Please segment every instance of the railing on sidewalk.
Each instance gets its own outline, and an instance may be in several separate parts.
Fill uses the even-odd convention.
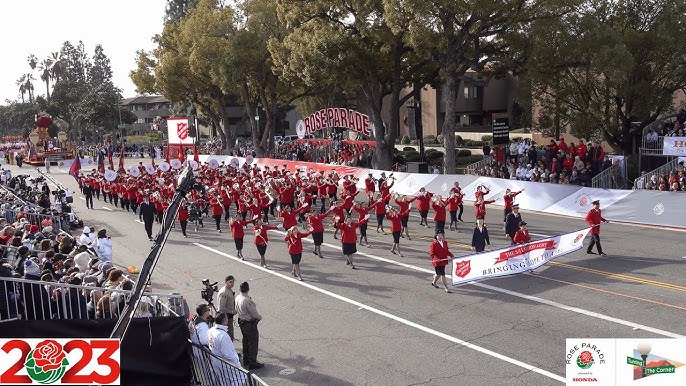
[[[645,189],[647,185],[650,180],[652,175],[655,175],[659,178],[663,174],[669,174],[672,170],[676,170],[679,162],[679,158],[675,157],[674,159],[667,163],[649,172],[645,173],[637,178],[634,182],[633,189],[636,190]],[[658,189],[655,186],[654,189]]]
[[[609,189],[625,189],[627,186],[627,172],[626,159],[614,161],[611,166],[594,176],[591,182],[592,188]]]
[[[30,225],[40,225],[45,220],[49,220],[51,223],[55,233],[62,231],[69,232],[70,228],[66,221],[60,216],[56,216],[38,213],[26,212],[9,209],[0,209],[0,217],[6,219],[9,224],[16,222],[19,215],[23,215]]]
[[[189,349],[192,362],[192,370],[194,385],[207,386],[268,386],[267,383],[251,372],[226,360],[226,359],[212,353],[209,349],[204,346],[194,343],[189,340]]]
[[[92,285],[75,285],[56,282],[49,282],[16,278],[0,277],[0,322],[8,320],[23,319],[34,320],[116,318],[124,308],[129,296],[132,291],[99,287]],[[135,317],[172,316],[183,316],[184,310],[188,307],[180,307],[185,301],[180,294],[167,294],[145,293]],[[104,296],[108,297],[100,303]]]
[[[491,165],[491,157],[485,156],[483,160],[473,163],[467,166],[466,169],[467,174],[471,175],[475,175],[477,174],[487,166]]]

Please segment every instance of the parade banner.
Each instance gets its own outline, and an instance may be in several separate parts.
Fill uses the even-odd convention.
[[[676,137],[665,136],[663,139],[663,155],[682,156],[686,156],[686,137]]]
[[[457,285],[472,281],[476,281],[512,275],[535,269],[558,257],[574,252],[582,248],[584,239],[592,228],[584,229],[528,243],[453,259],[452,284]]]

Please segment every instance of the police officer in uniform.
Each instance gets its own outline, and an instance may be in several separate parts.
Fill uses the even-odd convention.
[[[512,204],[512,212],[507,213],[506,219],[505,234],[509,237],[511,241],[511,245],[515,245],[514,237],[518,230],[519,230],[520,224],[523,220],[520,212],[519,211],[519,204]]]
[[[233,318],[236,313],[235,306],[235,294],[232,289],[235,283],[235,279],[233,275],[228,275],[225,280],[225,285],[220,289],[218,293],[219,307],[218,312],[227,314],[229,319],[228,330],[227,328],[228,333],[232,340],[235,340],[234,329],[233,322],[234,322]]]
[[[242,342],[243,346],[244,366],[249,370],[257,369],[265,366],[261,363],[257,362],[257,358],[259,339],[259,334],[257,326],[262,317],[257,311],[255,304],[249,295],[249,283],[243,282],[240,286],[240,293],[235,300],[235,304],[239,326],[243,337]]]

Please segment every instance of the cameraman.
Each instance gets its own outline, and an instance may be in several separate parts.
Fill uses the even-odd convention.
[[[190,334],[190,338],[192,342],[207,347],[208,345],[208,340],[209,322],[211,317],[210,308],[207,304],[201,304],[196,309],[196,316],[189,322],[188,326]]]

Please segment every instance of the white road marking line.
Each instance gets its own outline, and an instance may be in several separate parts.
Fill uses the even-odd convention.
[[[136,222],[142,224],[144,224],[144,222],[140,220],[136,220],[138,219],[134,220]]]
[[[275,276],[281,278],[331,297],[376,314],[396,321],[425,332],[482,353],[495,358],[525,369],[545,376],[560,382],[565,382],[567,378],[530,365],[515,359],[479,346],[419,324],[367,305],[354,300],[323,289],[308,283],[303,282],[277,272],[261,267],[256,264],[236,258],[236,257],[204,245],[199,243],[192,244],[212,252],[218,254]]]
[[[529,300],[561,309],[622,325],[633,328],[637,328],[645,331],[672,338],[686,338],[686,336],[621,319],[576,307],[571,306],[534,296],[529,295],[481,283],[473,282],[469,282],[469,284],[486,289]],[[435,271],[404,263],[358,251],[356,254],[380,261],[411,269],[433,275]],[[343,247],[326,243],[321,245],[340,251]],[[307,242],[313,243],[312,239],[302,239]],[[285,235],[285,232],[277,231],[273,232]],[[447,274],[445,278],[450,279],[451,275]],[[427,255],[427,262],[429,261]]]
[[[103,206],[102,208],[108,211],[113,211],[113,210],[107,207]]]
[[[84,201],[85,201],[87,200],[83,197],[77,197],[80,199]]]

